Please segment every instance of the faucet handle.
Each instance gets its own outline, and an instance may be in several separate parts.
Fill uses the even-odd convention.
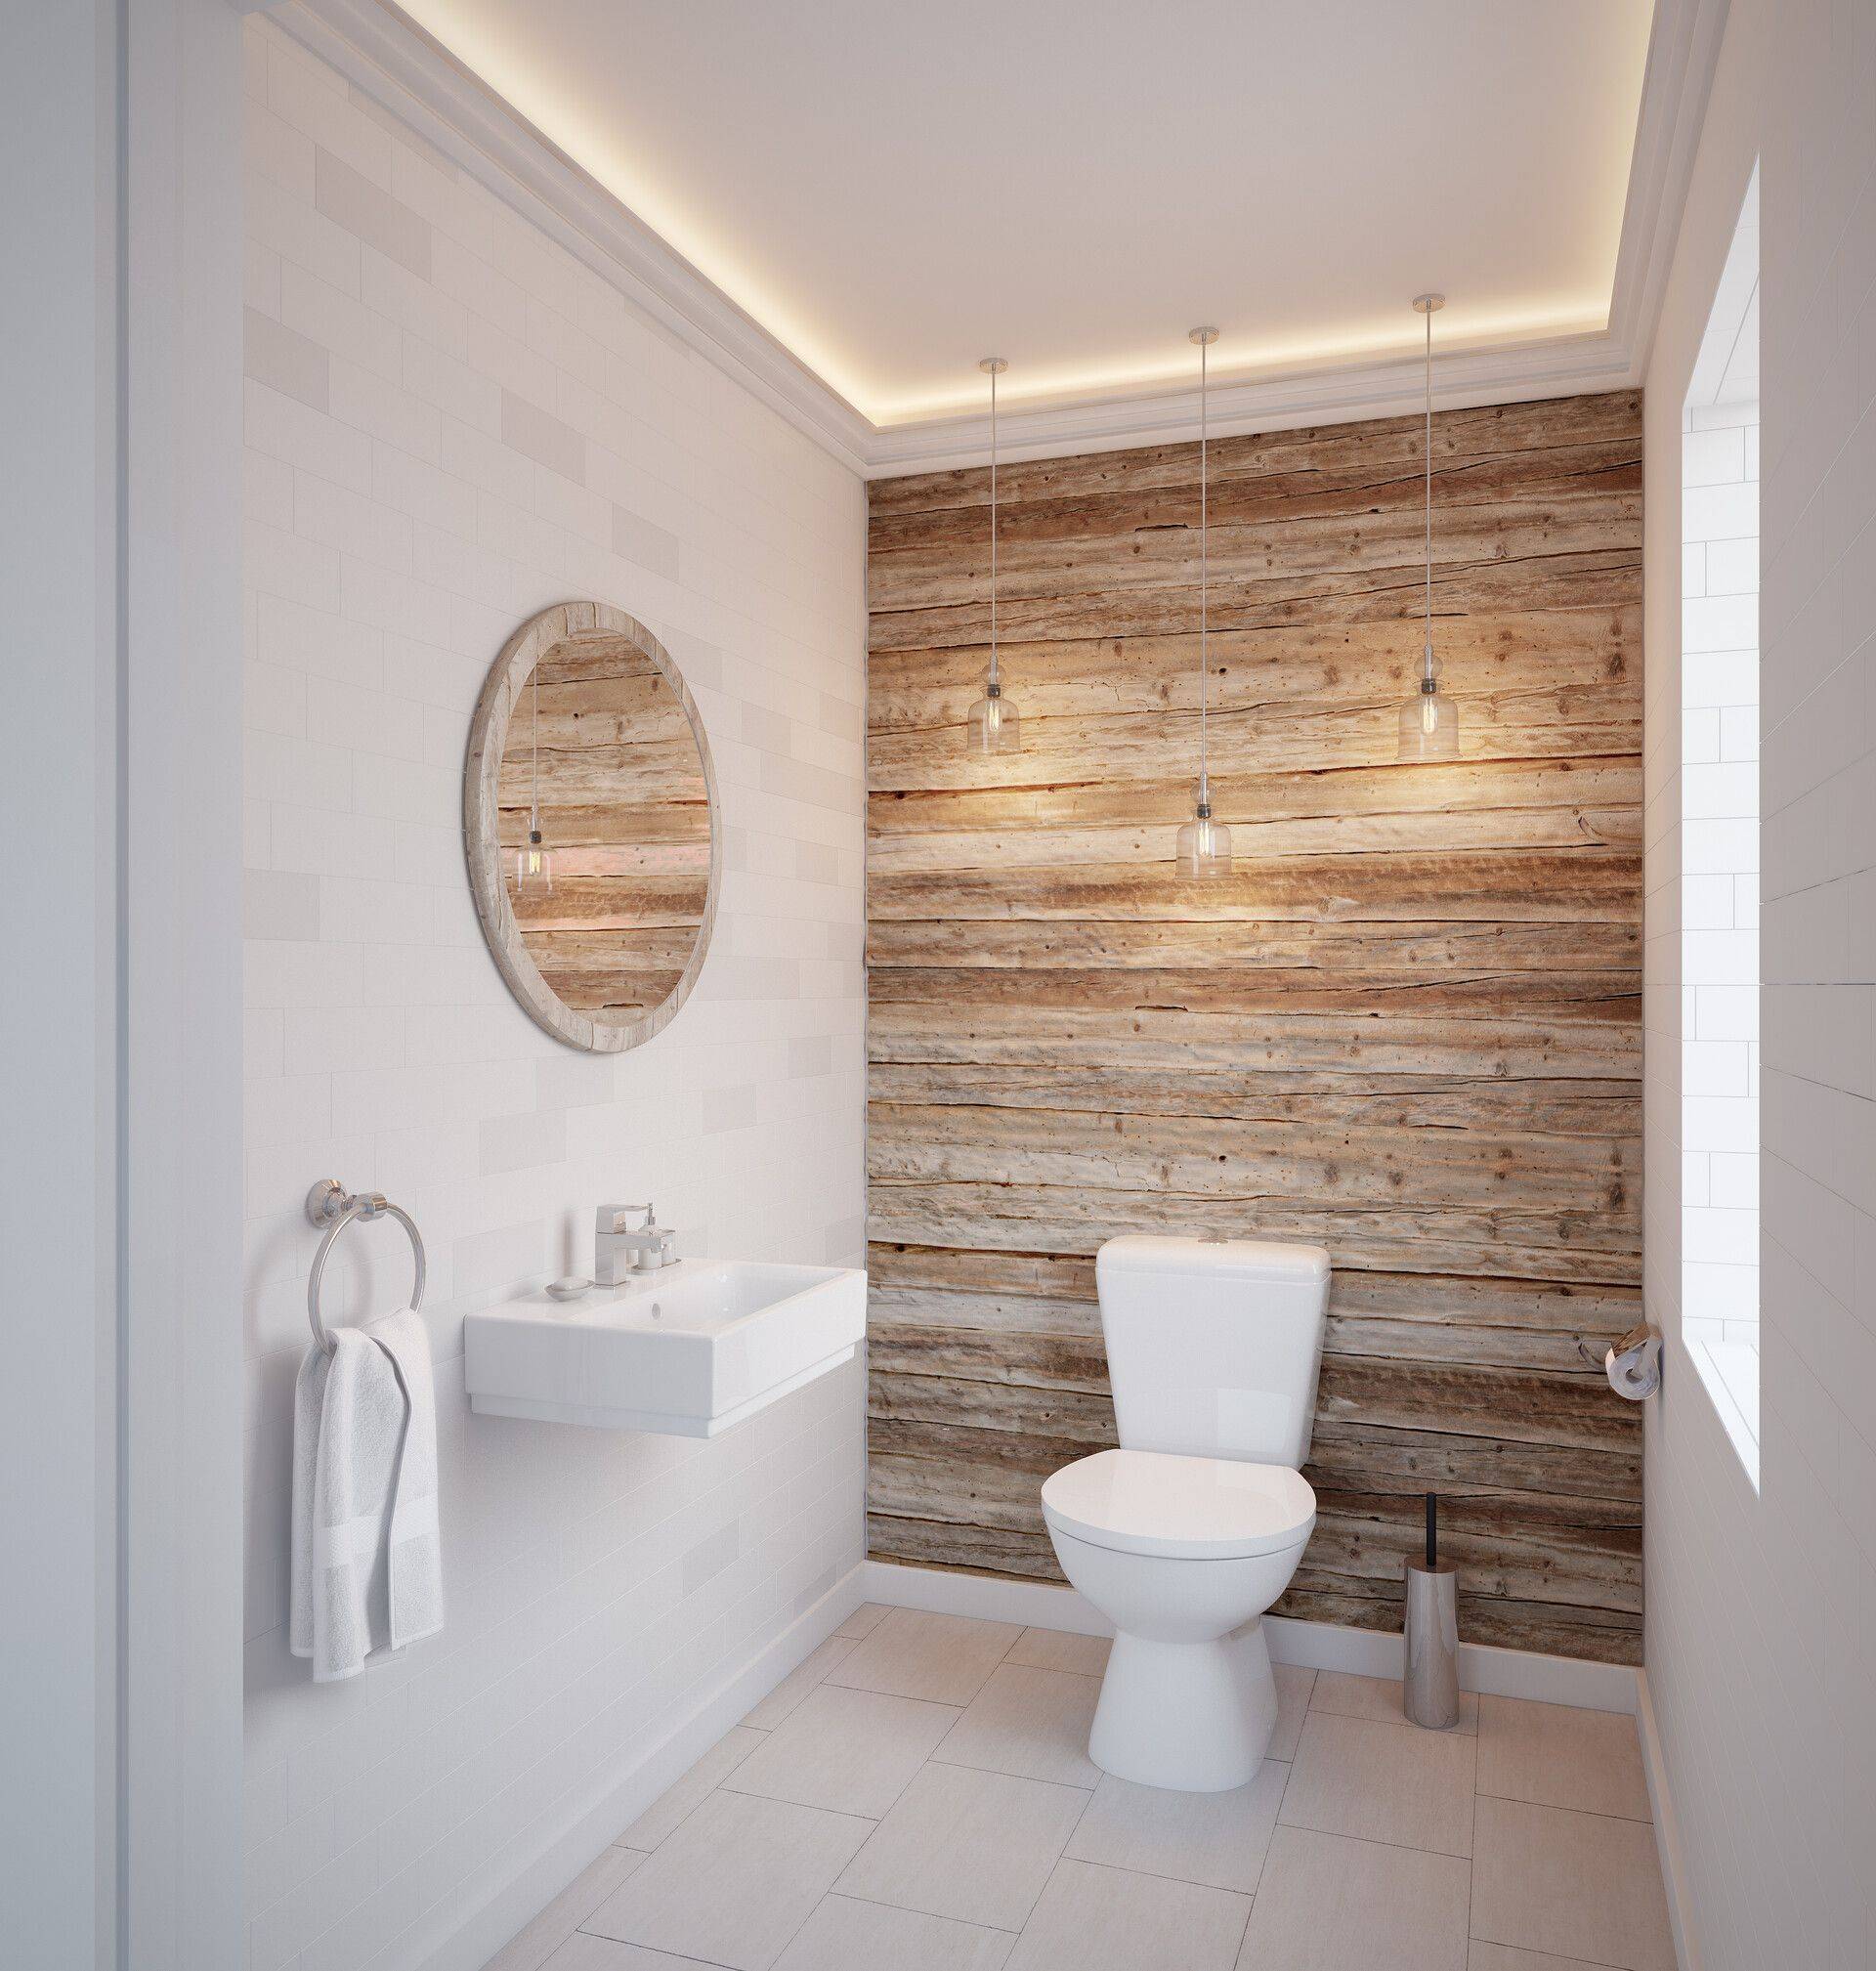
[[[650,1203],[640,1205],[599,1205],[596,1214],[596,1231],[602,1234],[618,1235],[635,1229],[626,1221],[628,1215],[641,1212],[646,1215],[644,1230],[655,1226],[655,1206]]]

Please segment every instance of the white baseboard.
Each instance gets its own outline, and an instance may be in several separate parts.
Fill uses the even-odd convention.
[[[1114,1626],[1074,1589],[1057,1584],[869,1560],[860,1568],[863,1602],[1009,1622],[1087,1635],[1112,1635]]]
[[[1638,1671],[1638,1729],[1678,1971],[1700,1971],[1700,1956],[1691,1918],[1692,1899],[1650,1691],[1644,1671]]]
[[[868,1560],[861,1568],[864,1601],[1093,1635],[1112,1634],[1112,1624],[1073,1588],[1045,1582]],[[1460,1683],[1469,1691],[1633,1715],[1638,1708],[1638,1673],[1629,1667],[1481,1645],[1461,1645]],[[1395,1679],[1403,1673],[1400,1636],[1270,1615],[1264,1623],[1272,1659],[1306,1667]]]
[[[423,1971],[478,1971],[731,1728],[854,1612],[863,1601],[863,1567],[856,1566],[742,1668],[728,1676],[661,1742],[598,1783],[589,1804],[576,1811],[563,1828],[498,1883],[469,1915],[412,1952],[409,1961]]]

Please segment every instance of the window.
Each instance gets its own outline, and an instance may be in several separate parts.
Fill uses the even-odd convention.
[[[1683,1337],[1743,1462],[1757,1484],[1759,1414],[1759,364],[1758,172],[1754,170],[1691,379],[1683,420],[1682,908]]]

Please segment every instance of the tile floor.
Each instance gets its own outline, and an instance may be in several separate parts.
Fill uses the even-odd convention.
[[[1270,1757],[1253,1783],[1228,1795],[1187,1795],[1131,1785],[1099,1773],[1085,1754],[1107,1644],[1055,1632],[868,1606],[823,1645],[491,1961],[493,1971],[1675,1971],[1637,1733],[1628,1717],[1471,1695],[1451,1734],[1424,1733],[1403,1720],[1393,1684],[1277,1666],[1282,1707]]]

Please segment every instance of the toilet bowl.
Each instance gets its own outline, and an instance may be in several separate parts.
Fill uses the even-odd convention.
[[[1262,1764],[1278,1707],[1261,1617],[1292,1580],[1315,1522],[1315,1495],[1299,1471],[1309,1444],[1328,1288],[1328,1256],[1318,1248],[1155,1238],[1111,1240],[1097,1256],[1097,1277],[1121,1445],[1064,1467],[1043,1484],[1043,1514],[1065,1576],[1116,1630],[1088,1747],[1093,1763],[1122,1778],[1175,1790],[1221,1791],[1247,1783]]]

